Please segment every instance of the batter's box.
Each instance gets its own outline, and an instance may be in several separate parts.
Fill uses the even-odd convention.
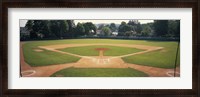
[[[109,64],[110,60],[111,59],[93,59],[93,63],[94,62],[98,64]]]

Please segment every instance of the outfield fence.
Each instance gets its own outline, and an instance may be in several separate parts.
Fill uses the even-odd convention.
[[[129,37],[127,36],[83,36],[79,37],[70,37],[64,38],[66,37],[60,38],[40,38],[34,39],[26,38],[22,39],[22,38],[19,40],[23,41],[27,41],[42,40],[54,40],[69,39],[86,39],[90,38],[91,40],[91,38],[96,39],[118,39],[133,40],[150,40],[165,41],[180,41],[180,38],[178,37],[140,37],[136,36],[138,37],[134,36]]]
[[[121,39],[136,40],[153,40],[168,41],[180,41],[180,38],[178,37],[138,37],[130,36],[132,37],[124,36],[83,36],[78,38],[93,38],[108,39]]]

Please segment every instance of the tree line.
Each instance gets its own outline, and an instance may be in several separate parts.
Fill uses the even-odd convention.
[[[137,23],[134,21],[129,21],[128,23],[124,22],[122,22],[118,29],[119,29],[119,36],[137,36],[150,37],[148,36],[153,37],[179,37],[180,35],[180,21],[178,20],[154,20],[154,22],[152,23],[143,24]]]
[[[26,30],[31,34],[25,36],[21,35],[21,38],[38,39],[59,39],[68,38],[72,38],[84,35],[94,35],[96,32],[96,26],[91,22],[83,23],[79,23],[76,25],[75,26],[74,20],[28,20],[25,26]]]
[[[22,40],[26,38],[31,39],[57,39],[70,38],[74,38],[82,36],[93,36],[99,34],[99,36],[111,36],[113,32],[118,32],[117,36],[123,36],[150,37],[179,37],[180,35],[180,20],[154,20],[154,22],[145,24],[139,24],[141,23],[135,20],[131,20],[127,23],[123,21],[122,21],[120,25],[118,27],[115,23],[111,23],[106,25],[102,24],[97,27],[96,25],[91,22],[81,23],[77,23],[77,25],[75,25],[74,20],[28,20],[25,26],[25,27],[30,34],[28,35],[20,34],[20,36]],[[100,31],[100,34],[96,32]]]

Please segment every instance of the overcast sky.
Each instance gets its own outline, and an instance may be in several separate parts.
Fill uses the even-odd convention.
[[[126,22],[126,23],[130,20],[74,20],[75,24],[79,23],[78,22],[82,23],[89,22],[93,22],[95,24],[106,23],[111,24],[109,23],[121,24],[122,21]],[[153,20],[137,20],[142,24],[153,22]],[[20,20],[20,27],[24,27],[26,23],[28,20]]]

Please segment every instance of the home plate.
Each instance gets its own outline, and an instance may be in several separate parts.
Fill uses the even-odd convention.
[[[90,58],[92,59],[88,58],[82,58],[78,61],[76,65],[74,65],[74,67],[79,68],[126,68],[128,67],[121,58],[117,58],[111,59],[108,57],[98,57],[94,58]]]

